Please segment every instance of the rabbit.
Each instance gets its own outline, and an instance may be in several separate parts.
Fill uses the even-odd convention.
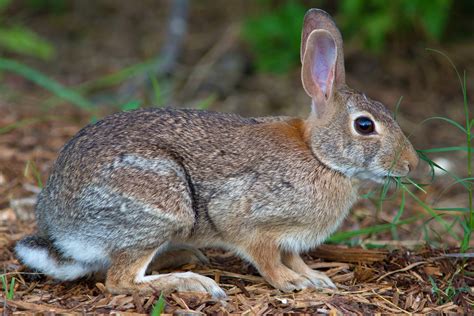
[[[304,289],[337,288],[324,273],[312,270],[299,255],[316,247],[338,228],[357,198],[361,178],[382,182],[388,176],[403,177],[416,168],[418,161],[417,153],[389,111],[381,104],[346,86],[342,37],[332,18],[322,10],[311,8],[304,17],[301,51],[303,88],[311,99],[311,112],[306,119],[282,117],[246,118],[237,115],[195,110],[163,109],[144,109],[114,114],[82,129],[61,149],[45,187],[39,195],[35,210],[38,232],[19,241],[15,248],[19,260],[26,266],[59,280],[73,280],[96,273],[105,273],[105,287],[112,293],[191,291],[206,292],[219,299],[227,296],[214,280],[192,272],[179,272],[150,275],[155,267],[172,266],[194,260],[205,261],[205,257],[198,249],[204,247],[218,247],[232,251],[252,264],[271,286],[286,292]]]

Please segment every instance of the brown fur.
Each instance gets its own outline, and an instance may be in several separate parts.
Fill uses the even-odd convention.
[[[338,228],[357,197],[356,179],[368,178],[378,180],[390,175],[403,176],[416,166],[419,158],[386,107],[345,86],[341,35],[326,12],[311,9],[306,16],[302,37],[303,83],[312,101],[312,113],[306,120],[285,117],[245,118],[236,115],[192,110],[150,109],[115,114],[83,129],[62,149],[36,207],[39,234],[19,242],[16,249],[21,260],[31,267],[61,280],[71,280],[90,273],[106,271],[106,286],[112,293],[149,292],[154,290],[204,291],[221,298],[225,294],[213,280],[190,272],[146,276],[145,271],[181,264],[189,260],[206,261],[196,248],[216,246],[232,250],[253,264],[269,283],[284,291],[335,286],[325,274],[309,269],[298,253],[314,248]],[[375,132],[369,135],[359,134],[354,127],[356,117],[367,116],[375,123]]]

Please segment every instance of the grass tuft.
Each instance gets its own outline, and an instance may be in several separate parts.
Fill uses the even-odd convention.
[[[36,165],[33,161],[29,160],[28,159],[24,172],[24,176],[27,178],[31,171],[33,177],[36,179],[37,185],[38,187],[42,189],[43,187],[43,183],[41,179],[41,175]]]
[[[7,278],[5,275],[1,275],[0,277],[2,282],[3,290],[4,293],[7,300],[13,300],[14,296],[15,284],[16,280],[15,277],[12,277],[10,281],[10,285],[8,286]]]
[[[152,316],[160,316],[163,312],[164,311],[166,302],[163,295],[163,292],[161,292],[159,297],[155,304],[153,305],[152,310],[150,314]]]

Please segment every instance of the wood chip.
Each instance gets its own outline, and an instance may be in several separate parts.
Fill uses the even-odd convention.
[[[378,262],[384,260],[389,252],[378,250],[369,250],[358,248],[346,248],[338,246],[322,245],[310,254],[316,257],[325,259],[333,261],[343,262],[360,263],[365,263]]]
[[[64,313],[68,313],[71,311],[64,309],[60,308],[56,306],[53,306],[45,304],[37,304],[21,301],[14,301],[10,300],[8,301],[4,301],[0,298],[0,304],[5,304],[5,306],[12,306],[22,310],[32,311],[40,313],[41,312],[47,312]]]

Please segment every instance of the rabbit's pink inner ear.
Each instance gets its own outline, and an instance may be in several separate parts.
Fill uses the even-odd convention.
[[[334,74],[336,58],[336,47],[333,39],[329,36],[317,36],[314,43],[311,43],[316,46],[313,52],[311,70],[312,78],[314,82],[319,88],[326,100],[331,96],[334,79]]]
[[[335,76],[335,72],[337,56],[337,50],[335,42],[330,33],[324,30],[315,30],[309,35],[303,60],[302,73],[302,80],[304,88],[308,95],[312,97],[317,116],[320,116],[324,113],[328,101],[332,95]]]

